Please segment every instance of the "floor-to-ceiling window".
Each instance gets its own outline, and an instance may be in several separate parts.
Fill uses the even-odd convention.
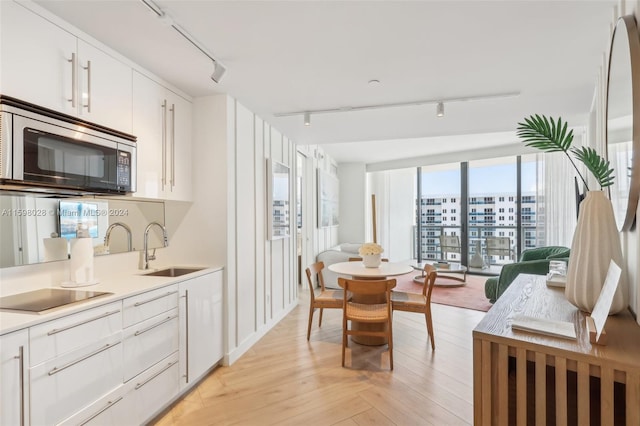
[[[544,232],[538,230],[539,219],[545,212],[537,197],[537,164],[535,155],[526,155],[431,166],[418,167],[416,207],[416,221],[414,229],[414,258],[424,261],[441,259],[465,264],[478,268],[486,268],[493,265],[501,265],[516,261],[522,250],[543,244]],[[441,236],[454,237],[446,239],[448,247],[443,247],[444,241]],[[454,246],[457,240],[458,248]]]

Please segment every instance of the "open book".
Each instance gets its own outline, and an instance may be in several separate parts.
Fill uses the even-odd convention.
[[[572,339],[576,340],[576,334],[574,324],[571,322],[552,320],[527,316],[523,315],[518,315],[513,318],[512,325],[512,329],[526,331],[557,337]]]

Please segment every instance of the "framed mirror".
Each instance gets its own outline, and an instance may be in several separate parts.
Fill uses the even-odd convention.
[[[269,239],[272,240],[290,237],[290,205],[289,201],[290,171],[289,167],[282,163],[268,159],[267,165],[268,175],[267,183],[268,207],[268,225]]]
[[[615,174],[615,182],[609,189],[617,224],[620,231],[631,230],[635,223],[640,191],[640,42],[637,24],[633,15],[619,17],[612,38],[610,51],[607,90],[606,126],[607,130],[607,155]]]

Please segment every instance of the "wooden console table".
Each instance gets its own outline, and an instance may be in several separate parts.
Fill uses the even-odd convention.
[[[563,289],[547,288],[544,276],[521,274],[515,280],[473,331],[474,383],[474,421],[476,425],[548,424],[565,425],[569,424],[640,425],[640,327],[628,311],[608,318],[605,328],[608,336],[608,346],[591,345],[585,324],[585,315],[565,299]],[[518,314],[571,322],[575,325],[577,340],[557,338],[511,329],[512,318]]]

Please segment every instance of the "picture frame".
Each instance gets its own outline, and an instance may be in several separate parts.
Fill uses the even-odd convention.
[[[339,181],[337,177],[318,168],[318,192],[318,228],[330,227],[339,225]]]
[[[275,160],[267,159],[267,208],[268,236],[269,240],[276,240],[290,237],[291,219],[290,196],[290,170],[289,166]]]
[[[82,224],[86,226],[91,238],[98,238],[98,204],[81,201],[71,201],[61,200],[58,207],[59,227],[59,236],[66,239],[77,238],[77,233],[78,225]]]

